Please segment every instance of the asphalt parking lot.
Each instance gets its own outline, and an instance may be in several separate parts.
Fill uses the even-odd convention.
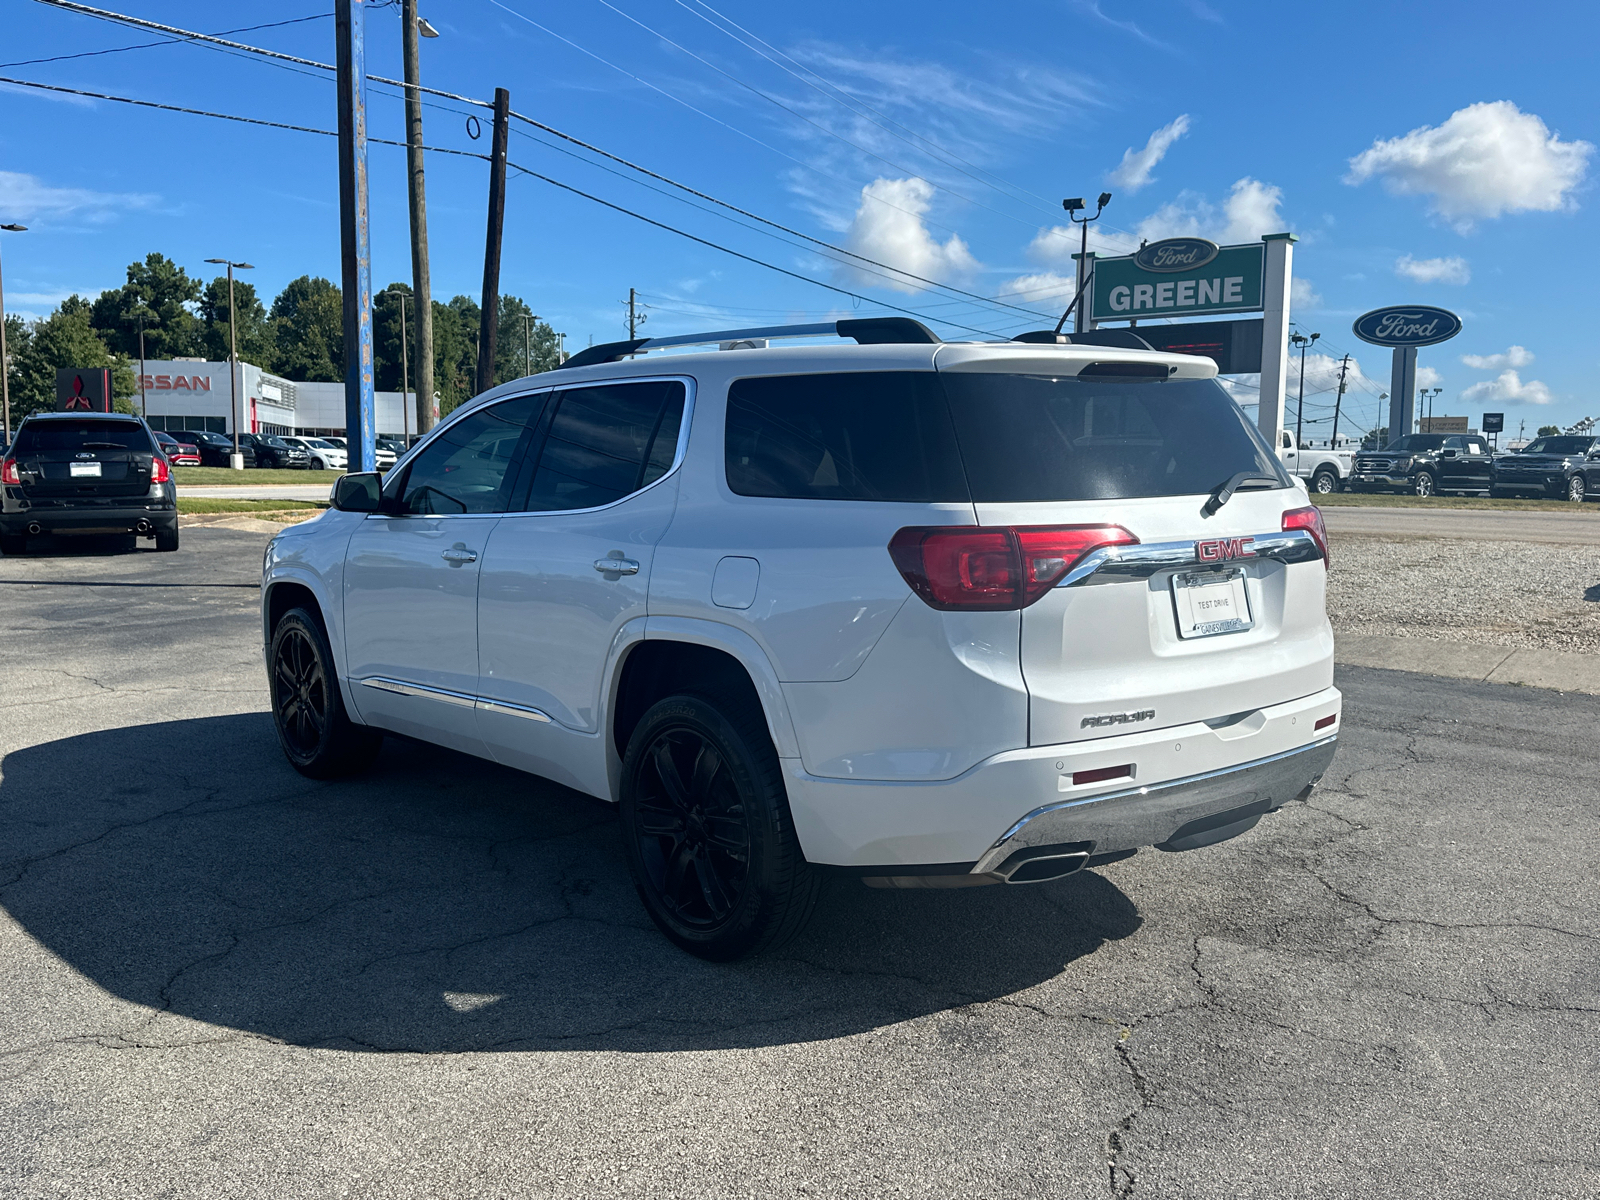
[[[1179,856],[1152,852],[1050,885],[947,892],[883,892],[835,881],[802,939],[771,956],[725,967],[683,956],[654,932],[632,892],[606,805],[455,753],[392,739],[370,778],[316,785],[286,767],[267,716],[254,591],[264,534],[191,527],[178,554],[103,555],[82,547],[0,562],[6,648],[0,750],[0,1195],[26,1197],[1330,1196],[1591,1197],[1600,1192],[1600,919],[1594,865],[1600,842],[1600,698],[1367,669],[1341,669],[1347,709],[1338,759],[1320,791],[1231,843]]]

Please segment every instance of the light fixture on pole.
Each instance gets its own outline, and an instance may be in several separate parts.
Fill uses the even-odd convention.
[[[1063,208],[1067,210],[1071,222],[1082,227],[1080,256],[1078,256],[1077,289],[1070,310],[1076,308],[1075,331],[1082,332],[1087,328],[1087,319],[1081,301],[1091,276],[1088,264],[1087,245],[1088,225],[1099,218],[1104,209],[1112,199],[1112,193],[1106,192],[1099,194],[1096,213],[1093,217],[1080,217],[1077,213],[1086,211],[1087,206],[1082,198],[1063,199]],[[1064,314],[1061,324],[1065,322]],[[1061,329],[1058,323],[1057,332]]]
[[[5,325],[3,294],[3,279],[0,279],[0,423],[4,424],[0,431],[0,443],[9,448],[11,436],[9,401],[9,369],[4,331]],[[0,230],[8,232],[23,232],[27,230],[26,226],[19,224],[0,224]]]
[[[402,401],[403,445],[409,448],[409,387],[407,334],[405,304],[408,293],[402,290],[392,288],[377,294],[381,296],[397,296],[400,302],[400,325],[402,357]]]
[[[436,38],[440,36],[439,32],[423,17],[419,16],[416,19],[416,24],[417,30],[421,37],[428,38]]]
[[[239,429],[238,378],[239,370],[236,333],[236,315],[233,274],[235,269],[254,269],[251,263],[233,261],[223,258],[210,258],[204,261],[213,264],[226,265],[228,273],[230,342],[230,381],[231,419],[233,435],[233,447],[230,457],[230,468],[243,471],[244,464],[239,439]]]
[[[1320,338],[1320,333],[1314,333],[1308,337],[1296,333],[1291,336],[1291,342],[1301,349],[1301,365],[1295,442],[1297,451],[1302,443],[1305,370],[1305,361],[1306,353],[1310,345]]]

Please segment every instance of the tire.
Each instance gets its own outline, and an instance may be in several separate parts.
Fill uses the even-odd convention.
[[[1429,497],[1437,495],[1437,484],[1436,479],[1432,472],[1426,471],[1421,471],[1413,478],[1413,493],[1419,497]]]
[[[1505,489],[1491,486],[1487,493],[1490,498],[1495,499],[1511,498],[1512,493]]]
[[[321,458],[313,458],[310,463],[310,468],[317,471],[324,470],[326,465]]]
[[[620,815],[624,849],[642,904],[663,934],[685,951],[710,961],[728,961],[783,943],[801,928],[815,906],[819,877],[806,863],[795,832],[777,757],[761,717],[728,702],[697,695],[676,695],[658,702],[644,715],[629,741],[622,769]]]
[[[1580,474],[1574,474],[1568,481],[1566,499],[1570,502],[1582,504],[1586,499],[1586,484],[1585,477]]]
[[[1324,495],[1335,493],[1340,490],[1340,484],[1337,472],[1329,468],[1323,468],[1316,471],[1312,478],[1310,490],[1314,493]]]
[[[27,549],[27,535],[0,535],[0,554],[7,556],[20,556],[25,554]]]
[[[327,779],[356,774],[370,766],[381,744],[383,732],[352,722],[344,708],[328,643],[319,619],[305,608],[296,608],[283,615],[273,632],[269,657],[269,680],[274,721],[283,751],[295,769],[309,778]]]
[[[157,527],[155,534],[155,549],[159,552],[175,552],[179,549],[180,541],[179,526],[175,522],[171,525],[166,527]]]

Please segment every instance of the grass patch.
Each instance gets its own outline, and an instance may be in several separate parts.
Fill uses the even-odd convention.
[[[268,499],[242,499],[179,497],[177,503],[179,514],[202,514],[233,513],[257,515],[302,510],[318,510],[326,508],[328,504],[317,502]]]
[[[218,467],[179,467],[173,469],[174,480],[178,485],[195,486],[237,486],[294,484],[305,485],[326,485],[331,489],[334,480],[344,472],[329,470],[258,469],[251,468],[240,471]]]
[[[1503,499],[1468,496],[1421,496],[1343,492],[1312,496],[1313,503],[1320,507],[1422,508],[1462,510],[1534,510],[1600,514],[1600,505],[1590,503],[1580,504],[1550,499]]]

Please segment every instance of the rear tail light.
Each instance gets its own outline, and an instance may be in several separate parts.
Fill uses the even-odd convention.
[[[953,527],[905,527],[896,533],[888,546],[892,559],[911,589],[932,608],[945,611],[986,611],[1023,609],[1041,598],[1086,555],[1103,546],[1136,544],[1139,539],[1118,525],[1085,526]]]
[[[1325,567],[1329,564],[1330,559],[1327,535],[1320,510],[1315,505],[1286,511],[1283,515],[1281,527],[1283,531],[1303,530],[1309,533],[1321,552]]]
[[[20,485],[20,475],[15,460],[9,457],[0,462],[0,484]]]
[[[167,462],[161,455],[155,455],[152,460],[151,479],[153,483],[162,483],[169,482],[171,478],[170,470]]]

